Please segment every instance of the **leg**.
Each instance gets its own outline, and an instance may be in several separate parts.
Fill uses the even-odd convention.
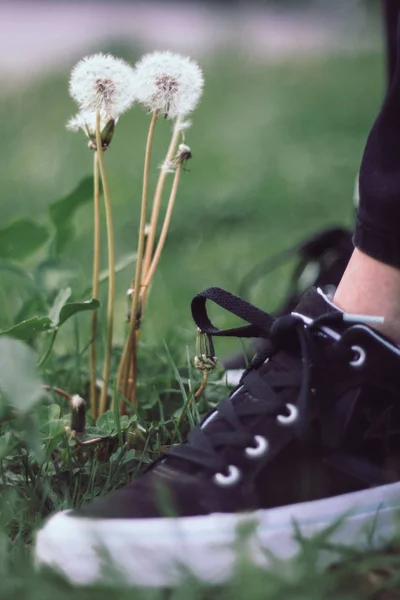
[[[385,316],[385,322],[377,328],[383,333],[400,344],[400,269],[385,264],[362,252],[356,248],[335,294],[334,303],[345,312],[370,315]]]
[[[360,173],[360,202],[354,238],[356,248],[334,297],[335,304],[345,311],[386,317],[385,322],[380,328],[381,331],[400,343],[400,148],[400,64],[396,64],[396,56],[395,49],[400,45],[400,29],[396,29],[400,8],[398,3],[386,2],[386,18],[388,34],[388,60],[391,83],[385,101],[368,139],[363,158]]]
[[[398,4],[398,0],[383,0],[383,5],[385,20],[386,44],[388,77],[389,82],[392,80],[396,66],[396,26],[399,8]]]

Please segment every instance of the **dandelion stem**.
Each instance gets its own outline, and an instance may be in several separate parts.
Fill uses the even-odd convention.
[[[208,372],[206,371],[204,371],[202,381],[198,389],[194,394],[194,399],[196,400],[201,396],[205,389],[207,384],[208,378]],[[192,403],[192,399],[190,402],[190,406]]]
[[[154,245],[161,202],[166,179],[168,173],[164,165],[169,163],[173,159],[179,139],[180,132],[179,129],[179,120],[176,121],[169,147],[165,159],[164,164],[159,175],[153,202],[149,236],[146,247],[143,271],[146,277],[152,261],[152,256]],[[145,304],[147,296],[148,290],[144,288],[143,293],[143,304]]]
[[[144,311],[146,298],[145,293],[150,285],[159,261],[166,239],[176,198],[180,178],[181,164],[177,164],[176,170],[173,183],[167,208],[162,229],[153,260],[147,273],[146,274],[143,286],[142,303],[142,316]],[[128,400],[130,400],[134,404],[136,387],[136,378],[134,372],[134,380],[128,388],[126,396]],[[136,370],[136,356],[134,356],[133,365]],[[137,337],[135,336],[133,340],[133,344],[137,345]]]
[[[159,262],[161,255],[164,246],[168,231],[176,198],[180,178],[181,168],[181,164],[177,164],[176,170],[173,183],[167,208],[160,236],[154,256],[145,278],[144,285],[146,291],[150,285]],[[144,309],[144,299],[141,303]]]
[[[133,364],[136,365],[136,330],[137,316],[140,309],[139,303],[142,280],[142,271],[146,237],[145,232],[147,216],[148,190],[150,167],[152,145],[158,114],[154,112],[150,123],[147,140],[144,165],[141,208],[138,241],[138,247],[134,283],[133,287],[131,312],[128,336],[121,359],[120,380],[121,389],[125,391],[127,386],[127,379],[132,359],[133,359]],[[136,381],[136,366],[134,367],[133,376],[133,380]]]
[[[189,400],[181,413],[177,423],[177,429],[181,426],[184,419],[187,414],[188,410],[193,406],[194,401],[198,400],[203,393],[206,388],[208,380],[208,372],[203,370],[203,375],[201,383],[199,387],[195,393],[191,395]]]
[[[98,298],[99,292],[100,251],[100,204],[99,181],[99,169],[97,152],[94,152],[94,163],[93,167],[94,179],[94,237],[93,262],[92,298]],[[96,384],[96,348],[95,346],[97,334],[98,318],[98,312],[93,310],[91,321],[91,334],[90,357],[90,402],[93,418],[96,419],[98,415],[97,393]]]
[[[156,229],[163,190],[167,173],[167,169],[162,169],[158,182],[154,199],[149,238],[147,241],[145,258],[143,268],[143,279],[138,286],[135,282],[135,291],[140,287],[141,294],[140,298],[141,302],[141,318],[143,318],[146,301],[149,287],[160,259],[161,253],[165,243],[179,184],[181,166],[179,163],[176,170],[162,229],[153,259],[146,268],[146,257],[151,260],[152,248],[154,244],[154,233]],[[125,393],[125,397],[135,406],[136,396],[137,364],[137,344],[140,331],[133,330],[133,335],[128,338],[131,346],[130,360],[126,363],[132,362],[131,377],[126,376]],[[180,132],[175,128],[167,154],[166,158],[166,162],[171,161],[174,155]],[[131,316],[131,327],[132,325],[132,314]]]
[[[103,384],[102,386],[100,400],[100,414],[106,411],[107,404],[108,384],[109,382],[113,333],[114,308],[115,290],[115,259],[114,236],[111,205],[103,152],[100,127],[100,112],[97,110],[96,125],[96,142],[98,161],[102,183],[105,206],[108,248],[108,263],[109,269],[107,319],[107,325],[106,344],[102,380]]]

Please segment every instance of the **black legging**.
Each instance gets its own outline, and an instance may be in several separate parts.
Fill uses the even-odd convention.
[[[400,0],[382,0],[384,15],[386,40],[387,58],[388,79],[391,81],[395,70],[396,62],[396,28],[400,5]]]
[[[368,138],[361,165],[359,182],[360,196],[354,239],[355,246],[366,254],[386,264],[400,268],[400,62],[396,58],[400,53],[400,0],[385,0],[384,3],[387,38],[389,83],[385,100]]]

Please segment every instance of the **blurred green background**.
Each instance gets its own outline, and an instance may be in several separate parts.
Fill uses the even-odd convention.
[[[206,83],[203,100],[193,115],[193,125],[186,136],[194,157],[183,174],[169,236],[151,294],[143,340],[154,342],[181,334],[187,340],[194,332],[189,309],[192,295],[213,284],[237,293],[240,281],[257,262],[292,245],[321,228],[335,224],[351,226],[355,215],[352,200],[355,179],[365,140],[380,103],[384,86],[385,72],[381,45],[376,43],[380,33],[379,15],[360,11],[365,29],[358,28],[354,2],[335,11],[335,18],[317,11],[289,13],[291,30],[281,26],[281,36],[289,38],[296,22],[315,18],[315,27],[331,33],[325,48],[317,34],[315,45],[297,52],[296,40],[285,40],[285,52],[264,54],[249,36],[246,47],[221,40],[217,48],[199,47],[189,52],[202,66]],[[48,225],[48,205],[70,192],[83,177],[91,173],[92,157],[83,134],[68,133],[64,124],[76,110],[68,94],[69,69],[86,52],[75,50],[47,69],[12,79],[9,70],[0,97],[1,142],[0,149],[1,228],[23,215]],[[136,250],[144,146],[149,118],[141,108],[136,107],[120,119],[111,148],[106,155],[114,213],[117,253],[119,258]],[[92,214],[90,202],[75,215],[75,232],[63,254],[76,296],[91,284]],[[265,309],[273,309],[285,291],[290,264],[267,277],[254,290],[251,300]],[[111,39],[88,40],[87,52],[110,51],[133,62],[144,52],[152,49],[151,39],[145,47],[134,39]],[[17,282],[2,272],[0,276],[1,292],[0,327],[12,325],[19,291]],[[116,338],[121,339],[125,325],[126,293],[134,269],[128,268],[118,275]],[[161,119],[157,128],[151,184],[153,188],[171,131],[171,123]],[[252,7],[253,12],[260,9],[266,22],[280,13]],[[41,256],[30,257],[27,266],[32,269]],[[106,267],[105,234],[101,266]],[[215,8],[218,18],[231,8]],[[153,47],[159,47],[155,23]],[[350,32],[349,13],[357,35]],[[99,5],[85,3],[90,8],[96,13]],[[234,18],[239,27],[242,8]],[[76,20],[79,24],[79,7],[76,3]],[[171,36],[179,38],[179,27]],[[315,29],[311,20],[307,32]],[[219,315],[221,326],[227,317]]]

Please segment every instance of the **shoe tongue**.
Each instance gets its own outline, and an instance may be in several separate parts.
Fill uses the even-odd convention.
[[[329,300],[320,289],[310,288],[302,297],[299,303],[293,312],[312,319],[320,316],[324,314],[340,312]]]

